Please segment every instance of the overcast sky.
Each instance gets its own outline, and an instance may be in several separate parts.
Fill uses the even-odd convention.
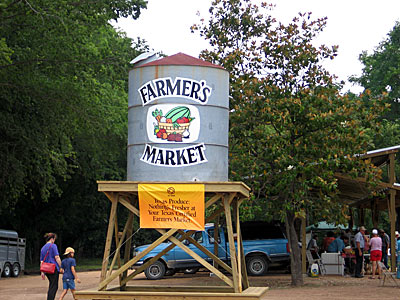
[[[276,4],[275,9],[270,13],[279,21],[287,23],[299,12],[312,12],[315,18],[328,17],[327,26],[317,40],[318,44],[339,45],[339,55],[332,61],[325,63],[326,68],[332,73],[337,75],[342,80],[347,80],[348,76],[361,74],[362,65],[358,60],[359,54],[365,50],[371,53],[380,42],[385,39],[387,34],[400,19],[400,0],[383,0],[379,1],[365,0],[338,0],[334,1],[314,0],[272,0],[266,2]],[[154,51],[161,51],[167,55],[171,55],[181,52],[198,58],[200,51],[208,47],[208,44],[195,33],[190,33],[190,26],[199,21],[198,11],[201,17],[207,18],[211,0],[148,0],[148,8],[142,12],[138,20],[119,20],[116,26],[121,28],[131,38],[139,37],[145,39]],[[353,87],[348,84],[345,88],[357,93],[362,90],[358,87]]]

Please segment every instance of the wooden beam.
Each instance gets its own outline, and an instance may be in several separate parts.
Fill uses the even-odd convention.
[[[359,208],[358,223],[359,221],[358,227],[366,225],[365,224],[365,209],[361,208]]]
[[[131,212],[129,212],[128,219],[126,225],[127,228],[126,233],[127,238],[125,244],[124,263],[125,264],[130,260],[131,256],[132,236],[133,230],[133,226],[134,214]],[[121,290],[126,290],[126,284],[122,284],[122,282],[127,276],[128,271],[127,270],[123,272],[121,283],[120,281]]]
[[[214,221],[214,237],[213,235],[214,243],[214,255],[218,257],[219,255],[219,242],[218,244],[219,236],[219,216],[217,216],[216,221],[215,223]],[[213,263],[214,267],[218,268],[218,265],[214,259]]]
[[[391,268],[392,272],[395,272],[396,268],[396,245],[395,230],[396,218],[395,199],[396,191],[394,190],[390,190],[390,230],[391,250]]]
[[[387,150],[380,152],[376,152],[368,154],[364,154],[360,155],[361,160],[362,159],[365,159],[379,156],[390,155],[388,156],[393,155],[399,151],[396,149],[390,149],[392,150]]]
[[[223,206],[221,207],[214,212],[213,214],[206,218],[206,223],[208,223],[212,221],[213,220],[218,217],[219,219],[220,214],[224,211],[224,207]]]
[[[172,236],[171,237],[170,235],[169,240],[179,247],[188,254],[209,270],[211,271],[217,276],[230,286],[232,287],[233,286],[234,288],[234,282],[226,276],[221,272],[215,268],[205,260],[196,253],[186,246],[181,242],[179,240]]]
[[[114,226],[114,220],[116,216],[117,207],[118,201],[114,193],[105,193],[112,203],[110,213],[108,227],[104,253],[102,264],[102,268],[100,277],[100,281],[103,281],[105,278],[111,250],[112,239]]]
[[[389,155],[389,184],[392,185],[394,184],[396,180],[395,173],[395,154],[393,153]]]
[[[209,257],[212,258],[215,262],[229,273],[232,274],[232,269],[226,264],[217,256],[215,255],[202,245],[200,244],[190,236],[189,237],[188,235],[187,240],[194,245],[205,254]],[[183,231],[182,230],[178,231],[182,234]]]
[[[129,202],[125,199],[124,198],[120,198],[119,201],[120,203],[126,207],[126,208],[139,217],[140,217],[140,214],[139,209],[138,209],[135,207]]]
[[[242,182],[196,182],[196,184],[204,184],[205,188],[205,193],[240,193],[244,198],[248,198],[250,195],[250,189],[247,185]],[[138,192],[138,184],[156,184],[153,182],[123,181],[97,181],[98,185],[98,191],[103,192]],[[193,184],[193,182],[156,182],[162,184],[162,183],[171,184]]]
[[[243,290],[242,283],[242,275],[241,277],[242,272],[241,249],[242,249],[241,238],[240,225],[239,212],[239,208],[240,204],[239,204],[237,199],[233,201],[233,208],[236,226],[237,252],[238,275],[238,286],[240,294]]]
[[[125,238],[128,227],[127,228],[128,223],[129,222],[127,222],[122,233],[122,235],[117,244],[117,246],[115,252],[116,253],[120,253],[120,249],[122,245],[124,238]],[[107,276],[110,276],[114,267],[117,257],[117,255],[114,255],[113,259],[108,272]]]
[[[371,211],[373,227],[376,228],[380,227],[379,226],[379,212],[377,202],[377,200],[375,199],[371,201]]]
[[[137,268],[130,274],[125,279],[122,283],[125,284],[134,277],[143,271],[150,265],[156,261],[176,246],[173,242],[170,245],[149,260],[146,261],[143,265],[138,268]],[[179,238],[179,241],[182,241],[195,232],[194,230],[190,230],[192,231],[188,231],[183,235]]]
[[[240,233],[238,238],[237,241],[241,245],[240,250],[240,259],[242,267],[241,268],[241,273],[239,273],[239,276],[242,276],[242,287],[244,291],[250,287],[248,278],[246,262],[244,252],[243,241],[241,232],[241,228],[239,226],[238,232]],[[238,199],[238,202],[239,208],[240,210],[240,206],[244,200],[248,199],[246,198],[240,198],[242,199]],[[240,226],[240,222],[239,220],[239,224]]]
[[[119,238],[118,236],[119,232],[118,221],[118,217],[116,213],[114,220],[114,230],[115,244],[116,246],[119,245]],[[115,256],[119,267],[121,266],[120,252],[119,250],[114,252],[114,258]],[[117,196],[117,200],[118,198],[120,196]],[[111,271],[111,267],[110,265],[110,269]],[[121,277],[120,275],[120,279],[121,281]]]
[[[122,273],[127,270],[133,265],[141,259],[160,244],[172,236],[177,230],[178,229],[170,229],[170,230],[154,242],[142,252],[140,253],[135,257],[130,260],[119,269],[110,276],[101,281],[99,285],[98,290],[102,290],[105,289],[108,284]]]
[[[206,208],[208,208],[215,203],[220,199],[222,198],[223,194],[219,193],[218,193],[215,195],[210,199],[206,202],[205,207]]]
[[[238,278],[237,259],[235,245],[234,241],[232,224],[231,209],[230,203],[233,199],[232,194],[228,194],[230,195],[224,195],[223,201],[225,212],[226,222],[227,228],[227,232],[229,243],[229,248],[231,260],[231,263],[233,274],[232,274],[235,293],[239,293]]]

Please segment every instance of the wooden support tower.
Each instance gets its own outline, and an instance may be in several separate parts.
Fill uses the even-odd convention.
[[[111,207],[106,240],[99,286],[96,290],[76,291],[76,299],[133,299],[137,300],[158,299],[215,299],[223,297],[225,299],[258,299],[267,291],[268,287],[250,287],[247,275],[246,266],[243,249],[239,218],[239,208],[242,202],[249,197],[250,188],[241,182],[195,182],[205,186],[205,209],[212,209],[212,213],[205,219],[206,223],[214,222],[218,226],[219,219],[224,215],[227,229],[227,236],[229,243],[230,264],[228,265],[218,257],[218,247],[214,248],[214,254],[190,237],[196,230],[185,231],[178,229],[155,229],[162,235],[146,249],[135,257],[131,257],[131,248],[134,216],[139,217],[138,184],[183,184],[187,182],[162,182],[98,181],[98,190],[104,193],[111,202]],[[129,285],[134,277],[142,272],[151,264],[177,246],[179,247],[224,282],[227,286],[150,286]],[[136,269],[130,270],[134,265],[158,245],[167,241],[171,242],[171,245]],[[128,210],[128,217],[122,233],[118,230],[117,209],[119,205]],[[186,239],[213,260],[212,265],[184,244]],[[119,285],[110,287],[110,283],[118,278]],[[120,254],[123,243],[125,247],[125,253],[123,259]],[[117,249],[111,253],[113,238]],[[174,236],[177,232],[181,235],[178,239]],[[236,232],[237,240],[235,245],[234,232]],[[194,184],[192,181],[186,184]]]

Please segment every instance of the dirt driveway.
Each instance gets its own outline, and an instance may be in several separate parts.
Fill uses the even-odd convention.
[[[371,280],[366,277],[362,279],[358,279],[349,277],[333,276],[327,276],[316,278],[305,277],[305,286],[298,288],[294,288],[290,286],[290,275],[282,274],[270,274],[270,275],[259,277],[250,277],[251,286],[268,286],[270,288],[261,300],[274,299],[284,300],[288,299],[313,300],[338,299],[342,300],[347,299],[381,299],[400,299],[400,288],[395,287],[391,282],[383,287],[379,287],[379,279]],[[47,286],[48,284],[47,280],[42,281],[39,275],[24,275],[18,278],[0,278],[0,300],[41,300],[46,299]],[[131,281],[130,285],[198,285],[225,285],[215,277],[210,277],[208,273],[200,272],[194,275],[177,274],[171,277],[157,281],[149,281],[142,275]],[[100,271],[79,272],[82,283],[77,285],[77,290],[82,290],[96,287],[99,281]],[[62,285],[60,279],[60,288],[58,292],[57,297],[59,296],[62,290]],[[70,293],[64,299],[69,300],[73,300]],[[111,285],[118,283],[112,282]]]

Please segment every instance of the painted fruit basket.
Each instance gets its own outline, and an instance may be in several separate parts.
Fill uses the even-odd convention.
[[[191,123],[183,123],[177,124],[180,126],[177,126],[172,123],[170,123],[158,122],[158,125],[159,129],[165,129],[167,134],[177,133],[182,134],[186,129],[187,131]]]

